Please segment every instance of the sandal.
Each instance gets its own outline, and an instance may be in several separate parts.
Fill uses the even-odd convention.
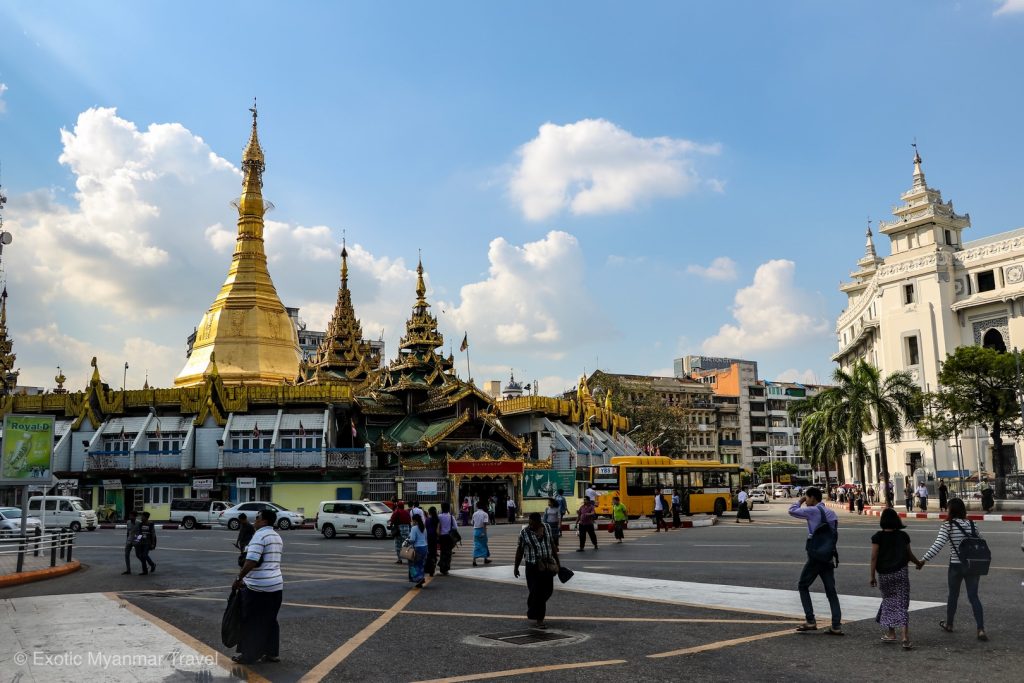
[[[987,635],[984,630],[979,630],[977,635],[977,639],[980,641],[985,641],[987,642],[989,640]]]
[[[894,643],[898,642],[898,638],[894,636],[894,637],[883,636],[879,639],[884,643]]]
[[[902,643],[902,649],[905,650],[912,650],[913,646],[910,640],[903,640]]]
[[[846,634],[840,629],[836,629],[830,626],[823,632],[827,635],[838,636],[842,636]]]
[[[939,623],[939,627],[943,630],[947,632],[953,632],[953,628],[952,625],[947,625],[945,621],[940,621]]]
[[[797,633],[798,632],[805,632],[818,630],[816,624],[811,624],[805,623],[795,629]]]

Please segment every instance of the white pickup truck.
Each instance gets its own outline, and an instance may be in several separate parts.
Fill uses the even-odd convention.
[[[184,529],[193,529],[198,525],[209,525],[216,524],[221,513],[233,505],[229,502],[204,499],[197,499],[186,498],[172,500],[170,510],[170,522],[178,522]]]

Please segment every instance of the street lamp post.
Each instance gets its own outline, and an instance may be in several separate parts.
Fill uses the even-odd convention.
[[[402,442],[397,442],[396,444],[398,463],[398,474],[395,478],[396,490],[396,497],[400,500],[404,500],[404,468],[401,451],[403,446]]]

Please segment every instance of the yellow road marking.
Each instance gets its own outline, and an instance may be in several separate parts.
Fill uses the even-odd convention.
[[[646,656],[649,658],[662,658],[702,653],[765,639],[778,637],[795,633],[794,629],[788,629],[781,631],[776,631],[750,636],[715,642],[693,647],[649,655]]]
[[[116,593],[102,593],[107,598],[124,606],[129,611],[148,621],[173,637],[184,643],[206,657],[218,663],[223,654],[167,622],[124,599]],[[235,674],[242,673],[244,676],[237,676],[251,683],[271,683],[268,679],[264,678],[247,667],[231,662],[225,669]]]
[[[315,683],[320,681],[339,665],[360,646],[386,625],[406,607],[422,591],[417,589],[410,589],[390,608],[385,611],[374,620],[299,679],[299,683]]]
[[[605,660],[599,661],[540,666],[489,672],[421,681],[417,683],[459,683],[469,681],[483,680],[536,673],[574,669],[599,667],[626,663],[626,660]]]

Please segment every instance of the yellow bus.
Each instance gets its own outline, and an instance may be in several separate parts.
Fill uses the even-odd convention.
[[[733,509],[733,493],[739,489],[741,468],[737,465],[725,464],[715,461],[680,460],[661,456],[624,456],[612,458],[609,465],[591,467],[591,484],[597,493],[596,510],[599,515],[610,516],[613,497],[618,496],[627,509],[630,519],[653,515],[655,495],[660,492],[665,496],[666,503],[670,504],[673,492],[680,494],[683,514],[710,513],[718,515]],[[670,507],[665,511],[668,518]]]

